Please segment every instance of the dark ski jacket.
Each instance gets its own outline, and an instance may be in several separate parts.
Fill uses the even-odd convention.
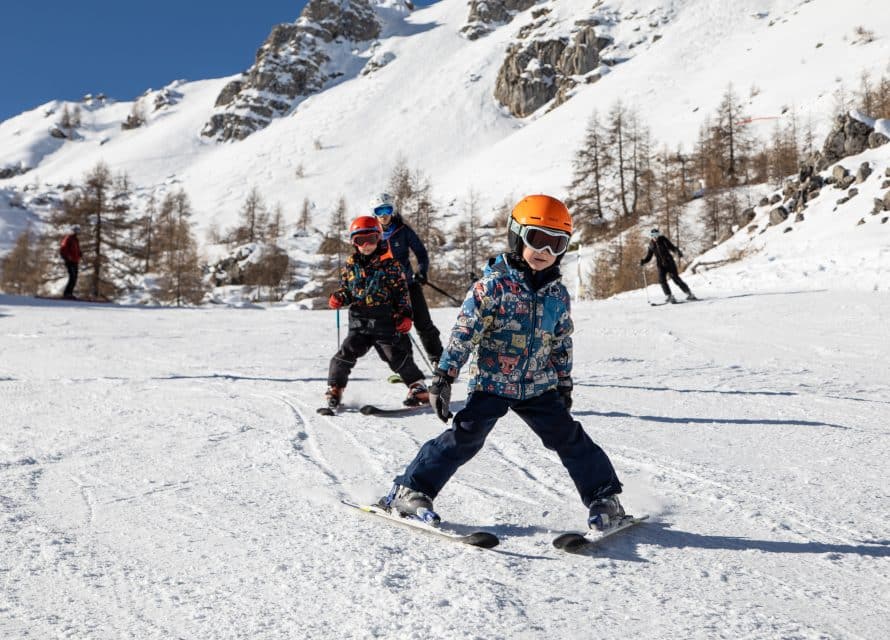
[[[72,233],[65,236],[62,240],[60,246],[60,256],[67,262],[79,263],[82,259],[82,255],[78,239],[76,235]]]
[[[663,235],[659,235],[658,237],[650,241],[647,254],[641,261],[641,264],[649,263],[653,255],[656,257],[656,262],[659,268],[671,272],[677,272],[677,266],[670,252],[672,251],[677,253],[678,257],[683,257],[682,253],[668,238]]]
[[[393,336],[396,332],[395,328],[397,321],[403,317],[413,318],[406,278],[399,263],[395,260],[385,241],[381,241],[376,250],[368,256],[362,255],[357,249],[346,261],[340,273],[339,287],[336,292],[349,307],[349,330],[376,336]]]
[[[426,275],[429,268],[429,257],[426,248],[414,230],[404,222],[400,214],[394,214],[389,226],[384,231],[384,237],[389,243],[390,248],[395,259],[401,266],[406,275],[408,283],[414,283],[414,273],[409,260],[409,250],[414,252],[418,265],[418,272]]]

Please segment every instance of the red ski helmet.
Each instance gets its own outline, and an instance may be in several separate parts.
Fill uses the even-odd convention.
[[[366,215],[355,218],[350,225],[349,229],[350,235],[350,239],[357,235],[375,233],[382,236],[383,230],[379,222],[376,217]]]

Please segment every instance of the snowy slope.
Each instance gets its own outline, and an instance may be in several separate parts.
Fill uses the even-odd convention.
[[[399,154],[431,178],[436,196],[443,207],[475,188],[485,208],[534,190],[562,195],[571,175],[571,161],[592,111],[606,112],[618,99],[637,108],[659,142],[689,148],[706,114],[712,113],[730,82],[765,132],[793,113],[801,124],[812,121],[818,140],[827,130],[837,88],[853,91],[863,70],[876,77],[885,72],[890,52],[890,20],[881,0],[858,0],[841,5],[827,0],[754,0],[740,4],[716,0],[612,0],[592,7],[586,0],[561,0],[544,3],[551,11],[549,22],[537,33],[568,34],[579,17],[595,15],[605,22],[598,32],[616,39],[603,56],[618,62],[598,83],[578,87],[572,100],[549,113],[545,109],[522,121],[511,117],[492,99],[494,82],[505,51],[539,4],[480,40],[469,41],[458,35],[468,16],[463,0],[443,0],[388,26],[376,55],[392,54],[392,62],[372,74],[350,78],[300,103],[293,113],[243,141],[219,146],[198,136],[220,90],[231,77],[175,84],[183,99],[139,130],[119,130],[133,103],[121,102],[85,112],[84,140],[62,144],[48,136],[47,108],[61,109],[61,103],[48,104],[0,124],[0,166],[33,165],[33,171],[3,182],[19,189],[32,183],[59,184],[79,179],[100,160],[130,175],[134,183],[146,188],[160,187],[174,176],[191,196],[200,229],[231,224],[250,187],[258,186],[268,202],[281,202],[293,218],[304,196],[312,199],[325,218],[342,194],[357,212],[386,179]],[[874,32],[875,40],[865,43],[856,33],[857,26]],[[11,220],[17,212],[2,208],[0,220]],[[304,168],[305,178],[294,176],[298,167]]]
[[[604,302],[576,304],[575,416],[611,456],[625,485],[625,506],[653,518],[587,557],[566,556],[549,545],[556,531],[583,527],[586,513],[558,461],[514,416],[503,419],[477,457],[458,472],[436,502],[438,510],[461,527],[486,527],[503,538],[496,552],[457,547],[347,511],[338,505],[340,498],[374,499],[442,424],[430,414],[397,419],[316,416],[336,339],[333,312],[152,309],[58,303],[0,296],[0,576],[0,636],[7,638],[503,638],[886,638],[890,616],[890,501],[886,475],[890,342],[885,339],[890,300],[886,293],[802,292],[793,280],[784,291],[712,290],[706,302],[651,309],[640,292]],[[399,403],[405,388],[383,383],[388,370],[372,355],[360,361],[347,390],[348,403]],[[433,316],[442,329],[451,324],[455,309],[438,309]],[[464,402],[464,386],[455,385],[455,405]]]
[[[732,238],[700,256],[690,266],[699,273],[704,287],[747,286],[760,291],[785,287],[791,281],[808,290],[820,288],[869,291],[890,291],[886,276],[890,268],[890,212],[874,212],[874,200],[883,198],[888,189],[882,186],[890,180],[890,159],[886,146],[843,159],[838,164],[853,172],[863,163],[868,163],[873,170],[866,180],[845,191],[826,184],[815,199],[808,202],[800,217],[792,212],[785,221],[774,225],[770,223],[770,213],[777,205],[755,206],[755,218],[736,232]],[[708,265],[719,264],[728,259],[732,261],[714,270],[708,270]],[[763,195],[774,195],[769,190],[762,190]],[[832,167],[822,173],[827,177]]]

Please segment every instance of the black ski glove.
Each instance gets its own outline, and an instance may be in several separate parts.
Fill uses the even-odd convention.
[[[422,271],[419,271],[414,274],[414,280],[418,283],[422,285],[427,283],[427,277],[426,273]]]
[[[563,387],[558,387],[557,390],[560,396],[561,401],[567,410],[571,410],[572,405],[573,403],[572,398],[572,394],[573,386],[565,386]]]
[[[437,370],[431,384],[428,389],[430,405],[434,408],[436,414],[443,422],[447,423],[452,416],[450,409],[450,400],[453,377],[446,372],[441,370]]]

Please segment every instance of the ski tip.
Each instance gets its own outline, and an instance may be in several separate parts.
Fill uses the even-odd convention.
[[[488,532],[475,532],[465,537],[465,543],[469,545],[488,549],[496,547],[500,542],[497,536]]]
[[[589,545],[596,543],[613,534],[649,519],[649,515],[645,514],[640,516],[626,515],[610,527],[601,531],[591,530],[586,534],[574,532],[563,533],[555,538],[552,543],[555,548],[568,552],[579,552]]]
[[[558,549],[571,552],[581,549],[589,543],[589,539],[583,535],[578,533],[564,533],[553,540],[553,546]]]
[[[431,407],[427,404],[420,404],[418,405],[402,406],[390,408],[380,407],[373,405],[364,405],[359,410],[360,413],[367,416],[394,416],[409,415],[413,413],[422,411]]]

